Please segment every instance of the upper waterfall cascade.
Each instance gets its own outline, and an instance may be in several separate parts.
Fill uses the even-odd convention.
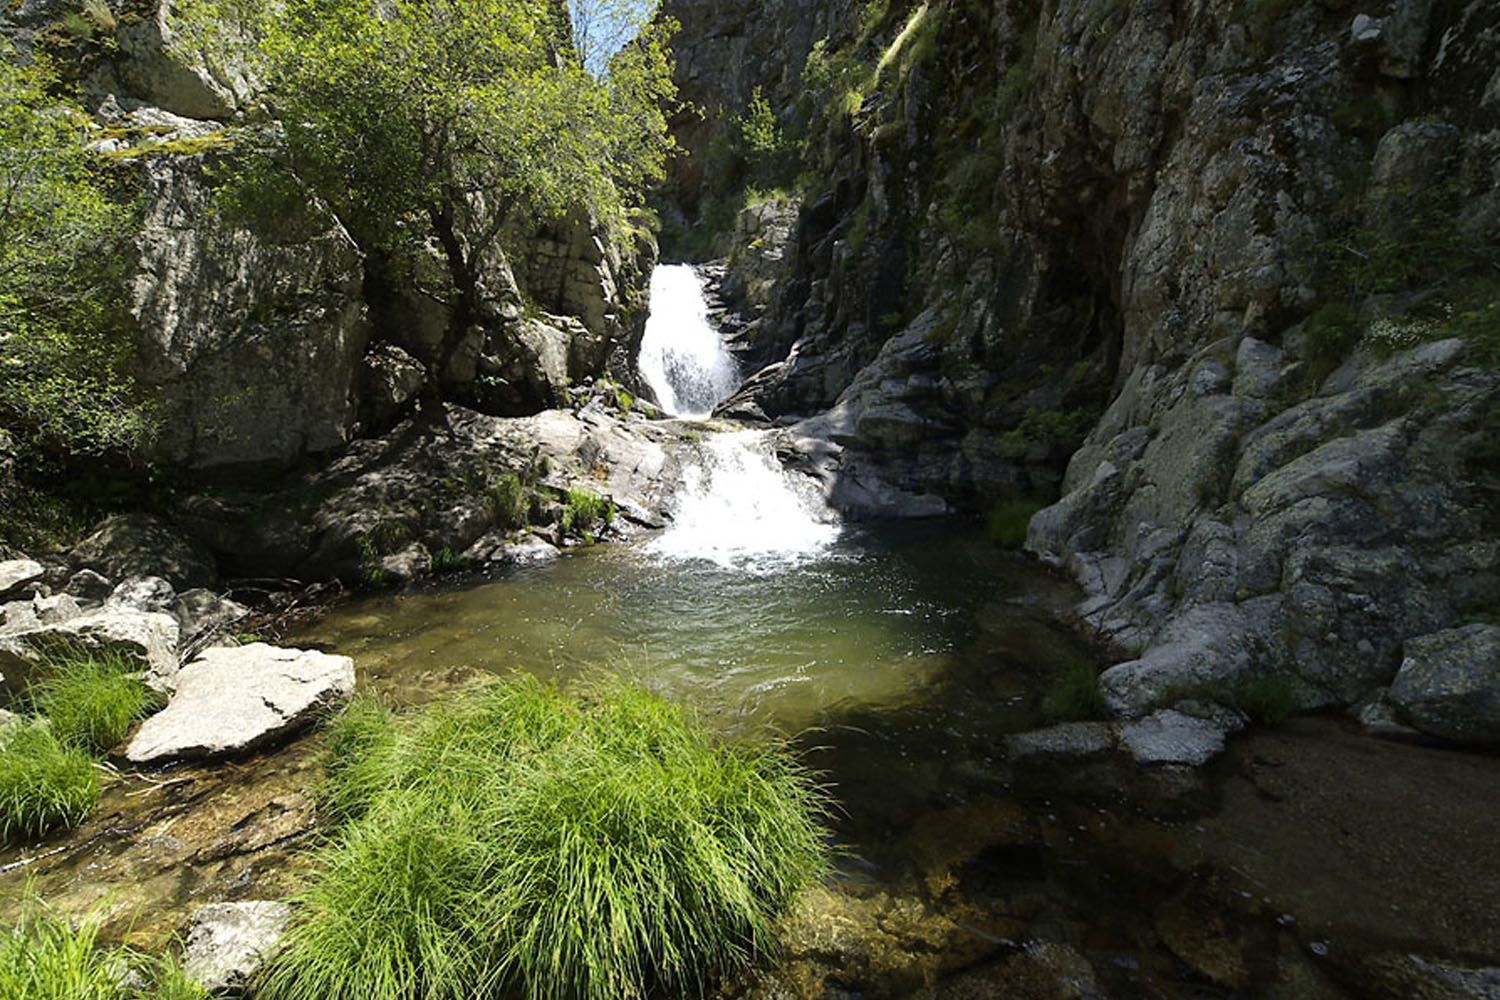
[[[739,386],[740,376],[737,364],[725,347],[720,336],[709,321],[707,304],[697,272],[690,265],[661,265],[652,274],[650,312],[640,350],[639,370],[663,409],[671,415],[697,419],[707,418],[715,405],[731,394]]]

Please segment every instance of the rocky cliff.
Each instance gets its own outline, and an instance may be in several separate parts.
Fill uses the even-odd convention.
[[[140,194],[143,215],[132,297],[143,379],[160,405],[156,461],[176,471],[245,466],[284,469],[354,439],[388,430],[421,394],[428,366],[435,367],[449,303],[421,273],[384,271],[359,255],[346,235],[313,212],[235,213],[215,195],[256,95],[256,85],[222,37],[209,47],[186,35],[167,0],[115,0],[108,4],[29,0],[0,11],[0,36],[61,66],[99,123],[100,146]],[[486,318],[436,375],[444,397],[493,414],[524,415],[566,403],[569,387],[614,370],[626,378],[644,320],[642,300],[656,249],[648,233],[610,231],[580,210],[558,222],[521,221],[481,276]]]
[[[822,468],[833,497],[852,512],[919,515],[1025,498],[1050,505],[1031,521],[1027,548],[1080,580],[1089,596],[1078,612],[1121,662],[1102,679],[1113,707],[1136,714],[1198,689],[1228,694],[1255,679],[1278,678],[1304,706],[1357,704],[1393,682],[1419,637],[1485,618],[1498,598],[1493,445],[1499,389],[1495,367],[1500,158],[1500,12],[1491,4],[1393,0],[1296,4],[1265,0],[1117,3],[1100,0],[875,2],[829,26],[822,11],[746,21],[710,3],[674,0],[683,23],[711,22],[687,41],[685,88],[722,76],[725,107],[756,84],[777,95],[784,136],[802,144],[801,206],[774,277],[764,310],[754,301],[740,347],[763,366],[731,407],[794,425],[788,440]],[[794,95],[783,82],[802,38],[822,36]],[[1454,677],[1494,671],[1478,639]],[[759,46],[766,49],[717,68],[704,63]]]

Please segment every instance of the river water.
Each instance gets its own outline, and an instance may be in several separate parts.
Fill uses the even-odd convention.
[[[1174,802],[1167,815],[1143,803],[1128,779],[1105,793],[1067,773],[1029,777],[1006,766],[1001,737],[1047,723],[1046,690],[1089,651],[1062,621],[1077,592],[966,523],[842,525],[811,481],[781,469],[763,432],[704,427],[672,526],[643,541],[598,546],[505,574],[359,598],[336,607],[283,642],[352,655],[362,689],[414,706],[471,683],[521,670],[567,686],[602,675],[624,675],[687,705],[728,739],[790,738],[837,798],[838,874],[793,925],[791,955],[764,997],[903,996],[947,982],[934,996],[1401,996],[1363,978],[1369,955],[1450,954],[1472,961],[1500,955],[1500,879],[1493,831],[1500,828],[1500,760],[1367,740],[1320,719],[1236,742],[1199,793]],[[317,775],[317,736],[247,762],[126,778],[111,788],[95,817],[46,856],[0,852],[0,916],[27,883],[64,907],[106,906],[113,934],[159,946],[202,901],[279,896],[293,889],[316,814],[306,790]],[[668,412],[701,418],[733,387],[732,364],[708,323],[694,272],[661,268],[641,368]]]

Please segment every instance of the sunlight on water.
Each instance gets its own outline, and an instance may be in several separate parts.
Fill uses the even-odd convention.
[[[641,374],[664,410],[671,415],[699,419],[709,416],[714,406],[732,393],[739,385],[738,367],[723,345],[721,337],[708,320],[707,306],[699,276],[689,265],[661,265],[654,270],[651,283],[651,308],[638,359]]]

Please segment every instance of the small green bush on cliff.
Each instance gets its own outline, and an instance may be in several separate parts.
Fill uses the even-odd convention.
[[[1043,507],[1040,503],[1024,500],[1013,500],[998,504],[991,510],[987,524],[989,535],[994,542],[1007,549],[1019,549],[1024,545],[1031,518]]]
[[[208,1000],[208,991],[185,974],[171,957],[153,958],[125,948],[106,948],[99,943],[99,926],[96,920],[86,919],[76,927],[64,918],[43,911],[35,903],[20,924],[0,934],[0,1000]]]
[[[17,841],[38,838],[58,828],[76,825],[85,819],[99,799],[101,787],[98,773],[90,756],[82,750],[64,745],[48,726],[38,722],[28,722],[0,734],[0,841]]]
[[[614,503],[586,489],[577,488],[567,490],[562,521],[562,528],[565,534],[576,536],[591,544],[594,540],[597,532],[611,523],[615,513]]]
[[[681,709],[635,687],[610,687],[580,701],[528,678],[474,689],[411,718],[396,719],[377,706],[359,702],[335,727],[325,800],[351,819],[322,851],[293,926],[257,989],[260,1000],[404,1000],[490,996],[611,1000],[621,997],[706,995],[721,976],[741,971],[776,947],[774,925],[799,891],[823,873],[822,793],[784,749],[723,745],[705,733]]]

